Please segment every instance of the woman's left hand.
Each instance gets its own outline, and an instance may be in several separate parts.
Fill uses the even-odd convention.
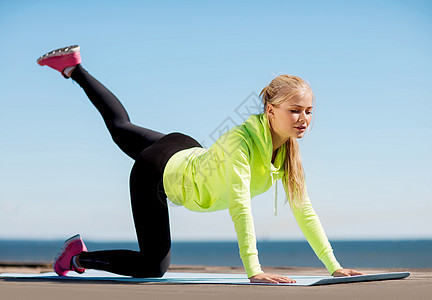
[[[334,277],[354,276],[357,275],[365,275],[364,273],[356,271],[357,270],[350,269],[346,269],[342,268],[337,270],[331,275]]]

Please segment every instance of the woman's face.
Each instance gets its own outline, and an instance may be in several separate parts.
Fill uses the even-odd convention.
[[[304,134],[311,121],[312,117],[313,101],[312,96],[309,94],[303,97],[295,97],[289,100],[285,101],[277,107],[270,104],[268,106],[268,111],[272,128],[274,132],[280,139],[285,140],[290,137],[299,138],[303,137]]]

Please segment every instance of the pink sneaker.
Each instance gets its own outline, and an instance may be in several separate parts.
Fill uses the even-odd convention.
[[[65,78],[70,78],[63,73],[65,68],[75,66],[81,63],[80,48],[77,44],[72,46],[66,47],[54,50],[43,55],[37,59],[37,63],[42,66],[46,65],[62,73]]]
[[[88,251],[84,243],[79,234],[78,234],[65,241],[64,245],[62,247],[54,260],[53,267],[54,271],[60,276],[65,276],[70,271],[75,271],[78,273],[84,273],[85,269],[79,269],[73,266],[72,262],[72,258],[77,255],[84,251]]]

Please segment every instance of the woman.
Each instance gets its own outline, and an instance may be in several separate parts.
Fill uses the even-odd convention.
[[[167,135],[132,124],[125,109],[116,97],[82,67],[79,46],[72,46],[52,51],[40,57],[37,61],[40,65],[46,65],[59,71],[66,78],[71,78],[82,87],[92,103],[101,114],[114,141],[126,154],[135,160],[130,177],[130,190],[133,215],[140,251],[120,250],[88,251],[79,235],[67,240],[54,261],[54,270],[62,277],[72,270],[81,273],[88,268],[137,277],[161,277],[167,271],[170,261],[170,231],[166,198],[193,211],[206,212],[228,209],[234,223],[241,257],[250,282],[291,283],[295,281],[287,277],[264,273],[259,263],[251,207],[251,198],[266,191],[279,179],[283,180],[284,188],[295,218],[314,251],[333,276],[347,276],[363,274],[354,270],[342,268],[334,257],[332,249],[307,196],[298,146],[296,139],[302,137],[310,123],[314,96],[308,84],[300,78],[290,75],[283,75],[274,79],[261,93],[264,104],[264,113],[251,115],[246,121],[223,134],[209,149],[205,149],[194,139],[181,133],[174,132]]]

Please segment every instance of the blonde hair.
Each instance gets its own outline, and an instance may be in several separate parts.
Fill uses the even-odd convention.
[[[289,201],[291,208],[298,208],[302,206],[307,195],[306,191],[304,171],[301,160],[299,146],[296,138],[290,137],[285,144],[286,152],[284,164],[284,175],[282,179],[283,185],[287,192],[287,197]],[[264,88],[259,95],[262,99],[264,106],[264,113],[267,113],[267,108],[268,104],[272,104],[273,106],[277,107],[284,102],[290,100],[295,97],[304,97],[310,94],[314,100],[314,95],[310,86],[307,82],[297,76],[285,74],[277,77],[272,80],[269,85]],[[267,118],[269,127],[271,126],[269,118]]]

